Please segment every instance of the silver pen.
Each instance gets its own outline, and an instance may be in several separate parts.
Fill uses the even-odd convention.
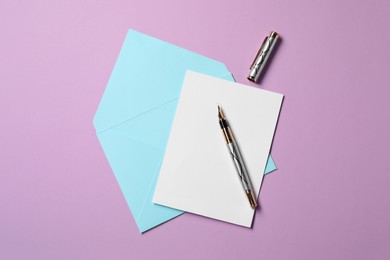
[[[252,186],[245,166],[239,150],[237,145],[230,127],[221,109],[218,104],[218,113],[219,123],[221,128],[234,164],[240,179],[241,183],[249,202],[251,207],[254,208],[257,206],[256,198],[253,192]]]
[[[247,77],[248,80],[255,82],[257,82],[258,79],[267,62],[272,51],[279,37],[278,33],[272,31],[264,40],[250,68],[250,71]]]

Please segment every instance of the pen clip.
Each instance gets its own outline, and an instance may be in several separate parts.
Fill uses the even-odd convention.
[[[254,59],[250,67],[250,69],[253,69],[254,66],[258,57],[262,51],[264,45],[267,41],[269,36],[266,36],[263,41],[255,57],[254,58]]]

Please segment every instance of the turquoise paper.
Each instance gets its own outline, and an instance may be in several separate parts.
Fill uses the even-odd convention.
[[[138,32],[129,30],[94,119],[94,124],[98,138],[114,173],[119,185],[141,233],[184,213],[181,211],[151,203],[161,164],[173,121],[177,103],[186,70],[190,70],[233,81],[234,79],[224,64]],[[270,156],[265,172],[271,172],[277,168]]]

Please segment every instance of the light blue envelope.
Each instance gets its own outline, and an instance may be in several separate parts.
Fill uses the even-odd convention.
[[[181,48],[132,30],[129,30],[94,119],[94,124],[98,138],[134,218],[141,233],[184,213],[181,211],[151,203],[157,179],[172,125],[178,99],[186,70],[190,70],[233,81],[234,79],[224,64]],[[270,172],[276,168],[270,156],[266,171]]]

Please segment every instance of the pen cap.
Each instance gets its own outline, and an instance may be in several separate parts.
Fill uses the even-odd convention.
[[[279,37],[278,33],[272,31],[264,40],[253,61],[252,66],[251,64],[249,75],[248,73],[247,79],[256,83],[258,79],[267,62],[269,57],[272,52],[277,41]]]

